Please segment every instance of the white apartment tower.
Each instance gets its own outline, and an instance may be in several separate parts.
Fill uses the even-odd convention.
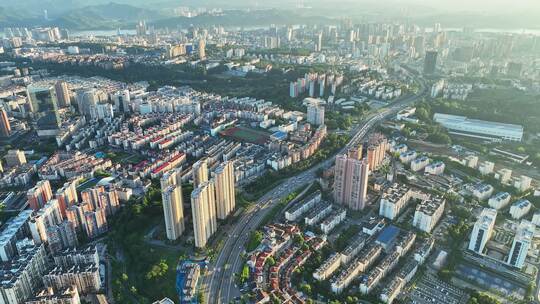
[[[489,208],[484,208],[481,213],[474,226],[472,231],[468,249],[482,255],[485,246],[492,234],[497,214],[497,210]]]
[[[360,151],[356,150],[350,150],[348,154],[345,154],[336,156],[334,184],[334,199],[336,203],[344,205],[354,210],[360,210],[364,209],[366,202],[368,181],[369,169],[369,165],[366,159],[360,159],[362,153],[360,148]]]
[[[307,106],[307,122],[314,125],[320,125],[324,124],[325,114],[325,109],[322,105],[311,103],[310,102]]]
[[[176,240],[181,236],[185,229],[183,209],[183,202],[181,184],[181,169],[173,169],[162,176],[161,180],[162,200],[163,204],[164,216],[167,238],[170,240]]]
[[[198,187],[201,184],[209,180],[208,173],[208,164],[206,159],[202,159],[193,164],[192,168],[193,182],[194,189]]]
[[[214,172],[215,188],[216,197],[217,219],[225,219],[235,208],[235,180],[233,162],[226,161],[218,166]]]
[[[530,221],[523,220],[520,224],[516,233],[508,258],[507,263],[511,266],[521,269],[524,265],[527,254],[532,242],[535,232],[535,227]]]
[[[201,248],[205,247],[209,238],[216,232],[217,228],[215,194],[214,180],[204,182],[191,193],[191,202],[195,245],[197,248]]]

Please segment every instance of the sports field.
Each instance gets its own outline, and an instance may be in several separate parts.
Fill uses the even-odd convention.
[[[221,135],[232,138],[239,141],[249,142],[259,144],[264,144],[269,138],[270,134],[265,132],[241,126],[237,127],[233,127],[225,130],[220,133]]]

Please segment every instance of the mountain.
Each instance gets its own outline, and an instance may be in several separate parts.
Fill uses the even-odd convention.
[[[0,27],[13,27],[56,26],[76,30],[113,29],[128,25],[133,25],[139,20],[150,20],[164,18],[168,16],[150,9],[140,8],[132,5],[109,2],[110,3],[75,8],[53,17],[54,15],[48,14],[49,20],[45,19],[43,13],[37,14],[23,13],[23,9],[16,9],[0,7]]]
[[[149,22],[157,28],[161,28],[166,27],[173,28],[178,26],[182,27],[186,27],[191,25],[196,26],[219,25],[226,26],[268,26],[272,24],[332,24],[336,22],[333,19],[321,16],[309,16],[296,13],[292,11],[288,11],[275,9],[269,9],[265,10],[255,10],[251,11],[239,10],[229,10],[225,11],[220,15],[216,15],[202,14],[192,18],[184,17],[174,17],[156,20]]]
[[[153,10],[136,7],[131,5],[115,3],[108,3],[106,4],[89,6],[69,11],[64,14],[60,17],[50,22],[51,25],[72,29],[82,30],[83,29],[110,29],[120,27],[129,24],[133,24],[139,20],[151,20],[166,17],[158,12]]]
[[[0,7],[0,27],[19,26],[32,26],[40,24],[43,20],[39,16],[30,14],[24,13],[18,10],[10,9],[4,7]]]

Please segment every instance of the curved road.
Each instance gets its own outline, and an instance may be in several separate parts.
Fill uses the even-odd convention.
[[[208,272],[205,276],[202,287],[208,303],[229,303],[240,294],[235,283],[235,273],[239,273],[243,265],[241,255],[250,235],[258,226],[267,213],[283,198],[303,184],[313,181],[316,177],[316,170],[333,162],[336,155],[295,176],[288,178],[277,187],[267,193],[255,204],[246,210],[230,231],[224,244],[215,262],[210,265]],[[336,154],[342,153],[350,147],[359,143],[374,126],[390,116],[394,115],[402,109],[426,95],[427,91],[424,81],[419,79],[422,88],[419,94],[402,98],[383,110],[368,117],[359,125],[354,128],[351,133],[353,135],[347,145]]]

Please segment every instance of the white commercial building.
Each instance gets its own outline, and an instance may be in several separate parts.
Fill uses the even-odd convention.
[[[530,222],[524,220],[520,224],[516,233],[507,261],[508,265],[521,269],[524,265],[524,264],[528,251],[531,246],[532,241],[535,234],[535,226]]]
[[[317,104],[311,104],[311,103],[307,105],[307,122],[314,125],[320,125],[324,124],[325,113],[325,109],[324,106]]]
[[[498,140],[502,140],[521,141],[523,136],[523,126],[519,125],[494,122],[472,119],[462,116],[451,115],[438,113],[435,113],[433,120],[449,130],[449,133],[463,136],[467,136],[481,139]]]
[[[492,234],[496,219],[497,213],[495,209],[488,208],[484,208],[481,213],[479,217],[474,225],[469,242],[468,249],[477,253],[482,254],[485,246],[487,242],[490,238]]]

